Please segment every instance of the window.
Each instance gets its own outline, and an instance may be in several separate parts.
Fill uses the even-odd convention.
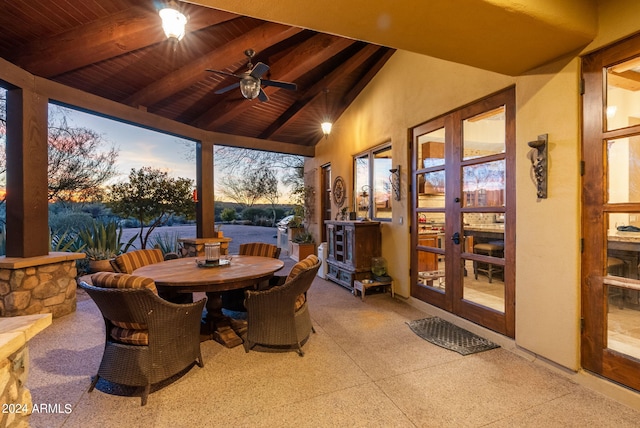
[[[391,145],[388,143],[359,154],[354,157],[354,205],[357,218],[390,221],[392,217],[391,203],[392,199],[392,189],[390,177],[393,166],[392,162]]]

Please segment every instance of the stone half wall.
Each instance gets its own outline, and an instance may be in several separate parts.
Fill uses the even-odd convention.
[[[29,352],[28,343],[33,337],[51,324],[52,320],[52,314],[38,314],[34,315],[5,318],[0,318],[0,403],[3,407],[0,413],[0,427],[16,428],[29,427],[29,418],[35,406],[32,401],[31,392],[25,387],[29,370]]]
[[[51,253],[47,256],[27,258],[0,258],[0,317],[10,317],[36,314],[51,313],[56,318],[74,312],[76,308],[76,279],[77,273],[75,259],[84,258],[84,254],[70,253]]]

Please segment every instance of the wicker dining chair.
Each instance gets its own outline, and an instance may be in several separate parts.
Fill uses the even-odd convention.
[[[99,369],[90,386],[88,392],[92,391],[100,378],[122,385],[144,387],[141,399],[141,406],[146,404],[151,385],[171,377],[196,363],[200,367],[204,366],[200,348],[200,325],[205,299],[189,304],[175,304],[164,300],[155,293],[155,285],[151,279],[124,274],[102,272],[93,276],[91,281],[96,285],[90,285],[83,281],[79,282],[79,286],[87,292],[101,311],[105,324],[105,346]]]
[[[239,244],[239,255],[269,257],[278,259],[282,250],[275,245],[261,242]],[[237,316],[246,312],[244,305],[244,289],[238,289],[225,291],[221,294],[222,308],[228,311],[232,311]],[[255,284],[255,288],[262,289],[267,288],[269,283],[266,280],[264,284]]]
[[[266,257],[279,258],[281,250],[275,245],[266,243],[256,242],[239,244],[239,255],[261,256]]]
[[[151,264],[159,263],[165,260],[162,251],[159,249],[155,248],[153,249],[145,249],[132,251],[121,254],[114,258],[110,263],[115,272],[121,273],[132,274],[135,269]]]
[[[311,332],[316,332],[313,328],[306,298],[306,294],[319,269],[321,262],[314,256],[310,256],[292,268],[292,273],[296,270],[295,275],[290,275],[283,285],[275,286],[267,290],[258,291],[246,290],[245,306],[247,310],[247,331],[243,338],[246,353],[257,345],[281,349],[296,350],[300,356],[304,355],[302,344],[306,342]],[[309,264],[312,260],[314,264]]]

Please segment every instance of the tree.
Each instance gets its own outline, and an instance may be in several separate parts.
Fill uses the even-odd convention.
[[[54,202],[68,202],[73,200],[82,202],[101,199],[103,184],[116,175],[115,163],[119,153],[113,144],[109,149],[103,149],[105,142],[103,136],[88,128],[71,126],[66,119],[68,109],[49,107],[48,140],[48,155],[49,159],[48,170],[48,200]],[[0,89],[0,176],[4,177],[6,170],[6,92]],[[4,202],[4,197],[0,202]]]
[[[140,221],[140,241],[142,250],[146,247],[150,234],[154,229],[167,223],[172,216],[184,216],[189,219],[194,218],[195,214],[195,204],[192,197],[193,181],[186,178],[170,178],[167,173],[159,169],[148,167],[143,167],[138,170],[132,169],[129,175],[129,181],[115,184],[109,187],[108,204],[114,214],[127,218],[132,217]],[[145,234],[144,226],[148,227]]]
[[[244,208],[250,207],[260,200],[266,200],[271,206],[275,216],[275,205],[282,194],[278,185],[282,184],[290,189],[288,193],[292,194],[296,188],[303,185],[304,158],[300,156],[233,147],[215,146],[215,167],[217,176],[223,176],[217,182],[221,185],[216,187],[216,192],[226,199],[231,200],[239,204]]]
[[[100,200],[103,192],[102,185],[117,174],[115,163],[119,154],[113,146],[105,151],[100,151],[103,141],[102,137],[93,130],[82,127],[72,127],[68,125],[66,117],[62,117],[58,122],[49,125],[48,148],[48,197],[50,201],[69,201],[73,200],[82,202]]]
[[[272,169],[253,170],[250,178],[253,182],[255,187],[255,192],[260,195],[260,197],[268,201],[271,206],[273,216],[272,219],[272,227],[275,223],[276,219],[276,213],[275,209],[278,202],[279,195],[278,186],[278,180]]]
[[[250,208],[261,200],[267,200],[271,205],[275,215],[275,204],[277,203],[279,195],[278,188],[278,180],[274,173],[271,169],[264,168],[262,169],[250,169],[246,170],[244,175],[239,178],[228,176],[223,177],[220,181],[222,186],[218,191],[222,196],[235,202],[245,208]]]

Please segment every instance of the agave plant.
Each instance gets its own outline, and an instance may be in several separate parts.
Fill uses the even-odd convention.
[[[177,253],[179,250],[178,233],[173,233],[166,232],[164,233],[158,233],[154,235],[151,239],[151,243],[154,248],[159,248],[163,254],[171,253],[172,252]]]
[[[83,251],[86,246],[78,237],[77,234],[72,232],[68,229],[63,232],[57,232],[51,231],[50,236],[50,245],[51,251],[58,252],[78,252]]]
[[[134,235],[127,243],[122,243],[122,227],[118,226],[116,221],[103,222],[94,220],[92,225],[82,230],[77,234],[85,246],[84,250],[89,260],[107,260],[127,251],[136,239],[138,235]]]

